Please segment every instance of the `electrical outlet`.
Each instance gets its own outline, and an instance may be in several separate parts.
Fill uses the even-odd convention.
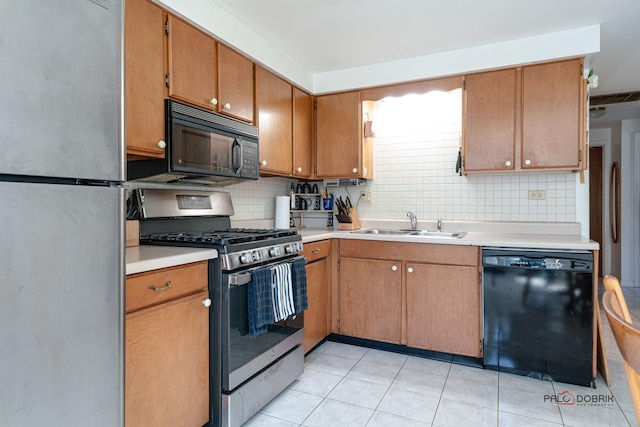
[[[361,202],[362,202],[366,204],[371,204],[372,202],[372,192],[370,191],[362,191],[360,192],[360,196]]]
[[[529,190],[528,193],[528,200],[545,200],[546,198],[546,190]]]

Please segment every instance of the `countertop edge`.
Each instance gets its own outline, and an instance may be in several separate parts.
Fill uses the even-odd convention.
[[[303,243],[310,243],[316,241],[333,238],[383,241],[440,244],[492,247],[573,250],[599,250],[598,243],[582,236],[574,235],[569,235],[502,233],[491,233],[469,232],[462,238],[445,238],[418,236],[392,235],[371,235],[355,233],[351,231],[337,230],[318,230],[308,229],[299,231]]]
[[[218,258],[218,251],[214,249],[193,248],[162,246],[140,245],[126,248],[126,275],[141,273],[153,270]]]

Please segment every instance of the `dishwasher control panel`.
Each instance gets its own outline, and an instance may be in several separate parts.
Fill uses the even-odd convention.
[[[520,253],[513,251],[483,251],[483,266],[490,266],[528,269],[551,270],[557,270],[583,272],[591,272],[593,269],[592,255],[585,256],[581,253],[558,253],[528,252],[524,251]]]

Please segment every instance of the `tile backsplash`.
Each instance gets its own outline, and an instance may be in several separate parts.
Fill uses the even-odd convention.
[[[408,105],[399,106],[392,100],[376,103],[373,127],[376,137],[374,143],[375,179],[360,187],[342,188],[335,193],[351,193],[351,199],[356,201],[361,191],[371,191],[373,202],[369,204],[359,203],[358,211],[362,219],[400,219],[406,217],[405,212],[412,211],[421,219],[434,219],[441,217],[449,220],[472,221],[514,221],[571,222],[576,221],[576,176],[570,172],[540,173],[485,174],[460,176],[455,171],[461,140],[461,90],[455,90],[448,93],[433,93]],[[545,200],[529,200],[529,191],[545,191]]]
[[[444,94],[438,93],[425,104],[415,104],[409,108],[400,108],[391,100],[377,103],[374,113],[373,129],[376,134],[374,142],[375,178],[362,186],[331,188],[336,195],[350,195],[355,204],[361,191],[371,191],[373,200],[371,204],[359,203],[358,212],[361,219],[404,219],[407,211],[412,211],[422,220],[431,220],[441,217],[448,220],[477,221],[576,222],[576,176],[571,172],[538,173],[484,174],[459,176],[455,171],[461,135],[461,90]],[[154,184],[129,183],[129,187],[196,189],[226,191],[231,193],[235,211],[234,220],[274,218],[276,196],[287,193],[293,179],[279,178],[262,178],[257,181],[250,181],[221,188]],[[529,191],[545,191],[545,200],[529,200]],[[324,216],[321,223],[327,222]]]

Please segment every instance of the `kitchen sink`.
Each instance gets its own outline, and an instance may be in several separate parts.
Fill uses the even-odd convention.
[[[420,236],[430,237],[451,238],[460,238],[464,237],[468,233],[464,232],[457,232],[435,231],[423,230],[419,229],[415,230],[410,230],[406,229],[402,230],[369,229],[368,229],[363,230],[358,230],[353,233],[360,234],[387,235],[397,235]]]
[[[366,229],[364,230],[360,230],[354,231],[354,233],[359,234],[366,234],[387,235],[406,235],[410,233],[410,230],[388,230],[370,229]]]

